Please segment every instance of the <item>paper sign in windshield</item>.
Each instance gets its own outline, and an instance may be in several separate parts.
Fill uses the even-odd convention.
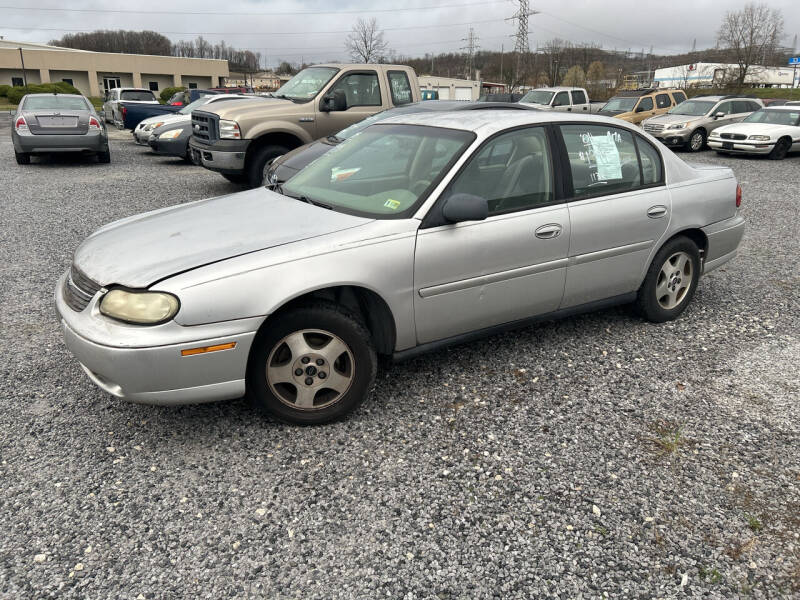
[[[361,169],[359,168],[340,168],[336,167],[331,170],[331,182],[342,181],[347,179],[356,173]]]
[[[622,179],[620,155],[613,137],[609,136],[591,136],[590,141],[597,169],[597,180],[604,181],[618,179]]]

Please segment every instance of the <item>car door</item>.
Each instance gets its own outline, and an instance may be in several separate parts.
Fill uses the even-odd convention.
[[[588,100],[584,91],[582,90],[574,90],[571,92],[572,104],[572,112],[588,112],[589,105],[588,104]]]
[[[551,105],[554,110],[559,111],[567,111],[571,110],[571,103],[569,93],[565,91],[561,91],[556,94],[553,100]]]
[[[671,202],[664,183],[663,164],[659,151],[644,138],[625,129],[598,124],[561,124],[558,129],[562,135],[570,168],[567,193],[571,235],[568,266],[562,308],[578,306],[633,292],[637,289],[653,248],[664,235],[670,218]]]
[[[556,190],[557,175],[544,126],[511,130],[495,136],[483,144],[455,177],[426,217],[418,233],[414,269],[414,306],[418,343],[427,343],[557,310],[563,294],[570,234],[568,213]],[[488,200],[489,214],[485,220],[449,224],[440,216],[442,203],[451,195],[460,193],[479,195]]]
[[[709,132],[717,128],[737,122],[743,119],[737,119],[737,116],[734,111],[734,102],[729,100],[721,102],[714,108],[711,114],[712,119],[707,128]]]
[[[653,96],[646,96],[639,99],[631,122],[638,124],[645,119],[655,115],[656,114]]]
[[[347,72],[339,77],[322,96],[322,98],[338,90],[344,92],[347,102],[346,110],[339,111],[326,111],[320,110],[323,99],[317,100],[316,115],[316,137],[320,138],[329,136],[381,110],[383,103],[382,91],[378,74],[375,70],[361,70]]]

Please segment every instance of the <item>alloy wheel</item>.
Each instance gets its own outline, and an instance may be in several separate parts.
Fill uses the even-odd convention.
[[[312,329],[307,329],[294,332],[286,336],[277,343],[269,354],[266,367],[266,375],[271,391],[284,404],[295,409],[310,411],[321,410],[339,401],[350,388],[353,382],[355,371],[355,363],[352,351],[342,339],[328,331]]]
[[[694,264],[692,259],[687,253],[680,251],[670,256],[662,266],[657,279],[655,291],[657,300],[660,306],[667,310],[672,310],[682,303],[687,296],[692,284]]]
[[[703,142],[703,134],[700,132],[696,132],[691,136],[690,143],[691,149],[694,151],[698,151],[702,148]]]

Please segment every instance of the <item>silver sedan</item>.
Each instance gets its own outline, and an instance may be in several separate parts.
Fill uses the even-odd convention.
[[[98,116],[90,102],[84,96],[68,94],[28,94],[21,99],[17,112],[14,116],[11,134],[17,164],[29,164],[32,155],[69,152],[78,152],[96,154],[100,163],[110,163],[110,157],[107,132],[102,119]]]
[[[741,190],[729,168],[689,166],[636,127],[610,118],[527,111],[477,111],[403,115],[372,125],[310,164],[276,192],[261,188],[133,216],[100,228],[77,249],[71,269],[58,281],[55,299],[66,342],[90,379],[107,392],[132,401],[157,404],[191,403],[248,396],[272,415],[294,423],[321,423],[347,415],[368,395],[375,376],[378,354],[400,359],[509,328],[622,303],[632,303],[644,318],[657,323],[677,318],[692,300],[701,276],[735,257],[742,235]]]

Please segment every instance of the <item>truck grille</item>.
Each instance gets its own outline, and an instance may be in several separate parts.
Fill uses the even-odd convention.
[[[192,135],[197,139],[204,142],[210,142],[217,139],[218,123],[218,117],[212,114],[192,111]]]
[[[644,131],[652,134],[661,132],[664,128],[664,124],[652,124],[648,123],[643,126]]]
[[[89,302],[101,288],[102,286],[89,278],[73,265],[64,283],[62,291],[64,299],[68,306],[74,310],[80,312],[87,306]]]
[[[739,140],[746,140],[747,136],[743,134],[727,133],[721,133],[720,136],[722,139]]]

